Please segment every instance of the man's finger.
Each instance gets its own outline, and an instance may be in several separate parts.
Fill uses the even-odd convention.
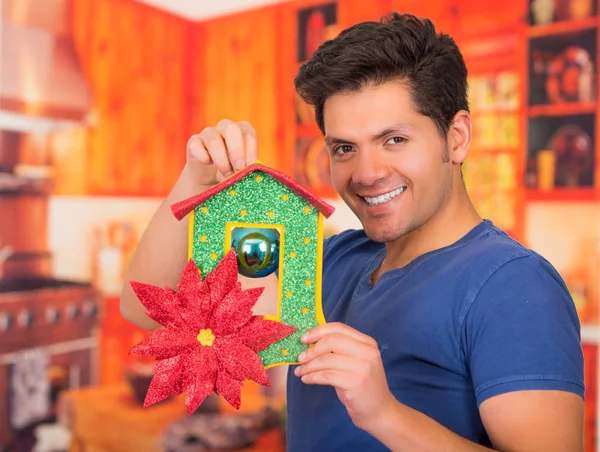
[[[306,384],[325,385],[332,386],[336,388],[343,389],[350,388],[352,377],[348,372],[336,370],[325,370],[323,371],[315,372],[301,377],[302,382]]]
[[[333,370],[337,370],[355,373],[360,369],[362,362],[357,358],[339,354],[329,353],[318,356],[305,364],[297,366],[294,370],[294,374],[299,377],[311,373],[329,369]]]
[[[224,136],[227,150],[232,167],[236,171],[243,169],[246,165],[246,158],[245,160],[246,153],[243,133],[241,127],[236,123],[231,123],[226,127]]]
[[[209,165],[213,163],[208,152],[203,144],[202,139],[200,134],[196,134],[191,137],[188,141],[187,146],[187,155],[188,159],[194,159],[198,161],[203,164]]]
[[[217,167],[218,171],[226,177],[230,175],[233,172],[225,145],[225,144],[220,134],[214,129],[206,129],[202,135],[203,146],[206,148],[211,159]]]
[[[318,341],[299,356],[299,362],[306,363],[324,354],[337,354],[354,357],[362,357],[366,359],[370,359],[374,353],[380,353],[377,348],[366,344],[349,335],[338,333],[332,333],[327,335]]]
[[[239,124],[243,134],[245,142],[246,160],[246,164],[248,165],[258,160],[258,148],[256,132],[252,126],[246,121],[241,121]]]
[[[343,334],[351,337],[361,342],[371,346],[377,346],[376,342],[373,338],[362,333],[344,324],[338,322],[334,322],[318,326],[310,330],[302,336],[301,340],[305,343],[314,343],[320,340],[327,335],[335,333],[338,334]]]

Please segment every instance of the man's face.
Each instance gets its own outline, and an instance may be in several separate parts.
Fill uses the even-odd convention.
[[[453,161],[449,158],[447,140],[442,138],[434,122],[429,118],[418,113],[413,106],[408,88],[400,82],[391,82],[376,86],[369,85],[357,92],[339,93],[327,99],[324,108],[325,137],[331,160],[331,179],[337,192],[359,218],[367,235],[374,241],[383,242],[393,241],[422,226],[435,216],[447,203],[452,191],[453,177]]]

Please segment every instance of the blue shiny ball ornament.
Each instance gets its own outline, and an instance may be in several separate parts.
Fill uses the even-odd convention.
[[[270,228],[246,228],[242,227],[233,229],[231,237],[231,245],[234,249],[236,253],[238,264],[238,273],[245,277],[254,278],[263,278],[274,272],[278,268],[279,262],[280,238],[278,231]]]

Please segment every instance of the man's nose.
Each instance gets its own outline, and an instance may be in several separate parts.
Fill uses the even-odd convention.
[[[384,179],[389,171],[387,163],[382,157],[378,151],[369,149],[370,150],[360,150],[358,151],[352,178],[354,183],[364,186],[372,186],[378,181]]]

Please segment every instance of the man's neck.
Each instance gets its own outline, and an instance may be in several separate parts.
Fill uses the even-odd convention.
[[[418,229],[414,230],[395,241],[386,243],[386,255],[380,267],[372,274],[372,282],[375,283],[383,273],[398,268],[402,268],[417,258],[429,252],[452,245],[466,235],[482,221],[465,192],[465,193],[447,205],[445,209],[439,212],[432,218]]]

